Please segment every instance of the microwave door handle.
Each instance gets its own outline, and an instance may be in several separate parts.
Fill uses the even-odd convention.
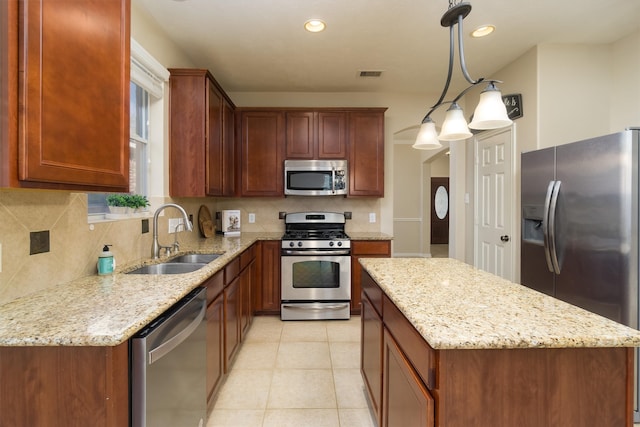
[[[332,173],[331,186],[331,190],[332,194],[335,194],[336,190],[335,188],[336,174],[336,170],[335,166],[332,166]]]

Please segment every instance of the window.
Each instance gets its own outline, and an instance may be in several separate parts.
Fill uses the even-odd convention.
[[[150,196],[150,164],[153,159],[154,151],[151,147],[155,144],[161,147],[154,152],[162,153],[164,109],[162,100],[164,93],[164,83],[168,80],[169,72],[137,43],[132,38],[131,43],[130,119],[130,137],[129,141],[130,155],[130,181],[129,185],[130,193]],[[91,220],[102,219],[108,211],[106,200],[107,193],[88,193],[88,213]],[[157,163],[162,164],[161,157]]]

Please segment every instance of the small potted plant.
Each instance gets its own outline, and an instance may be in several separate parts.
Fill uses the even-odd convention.
[[[129,195],[128,206],[135,212],[141,212],[145,210],[150,204],[146,196],[142,195],[135,194]]]
[[[129,195],[127,194],[113,193],[115,194],[109,194],[106,198],[107,205],[109,210],[112,214],[124,214],[128,212],[129,208]]]

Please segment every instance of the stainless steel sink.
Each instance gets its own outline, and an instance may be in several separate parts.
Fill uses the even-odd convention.
[[[155,264],[140,267],[125,274],[143,274],[150,275],[173,274],[182,274],[196,271],[204,267],[207,263],[167,262],[163,263]]]
[[[221,256],[221,254],[184,254],[186,255],[181,255],[171,259],[169,262],[174,263],[203,263],[207,264],[207,263],[211,262]]]

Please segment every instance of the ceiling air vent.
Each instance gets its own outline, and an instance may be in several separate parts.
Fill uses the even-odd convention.
[[[367,70],[363,70],[365,71],[360,71],[359,74],[360,77],[381,77],[382,73],[382,71],[377,71]]]

